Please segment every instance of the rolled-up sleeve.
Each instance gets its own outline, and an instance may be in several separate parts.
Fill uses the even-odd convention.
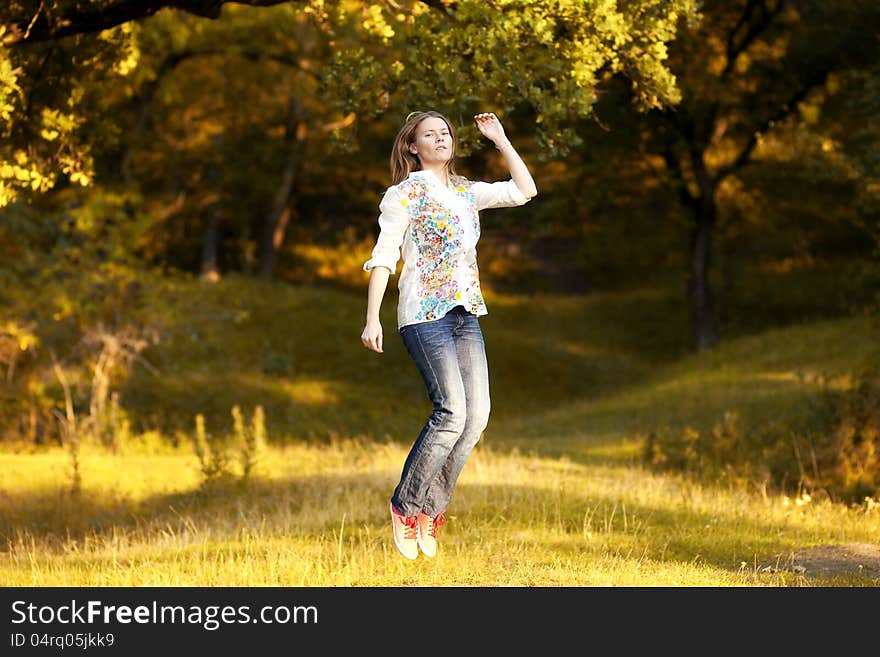
[[[397,187],[389,187],[379,205],[380,213],[378,220],[380,231],[370,259],[364,263],[363,270],[368,271],[377,266],[386,266],[392,274],[396,272],[396,267],[401,255],[401,247],[409,220],[403,197]]]
[[[479,181],[474,183],[473,188],[476,198],[477,209],[480,210],[492,208],[521,206],[530,200],[518,187],[514,181],[510,180],[491,183]]]

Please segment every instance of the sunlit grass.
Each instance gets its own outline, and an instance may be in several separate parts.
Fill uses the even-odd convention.
[[[221,586],[395,586],[399,585],[582,586],[768,586],[813,585],[818,581],[774,567],[798,548],[827,543],[880,542],[880,512],[823,503],[795,504],[781,497],[764,499],[747,491],[704,487],[677,477],[649,473],[635,465],[590,465],[479,446],[469,462],[456,493],[437,559],[408,562],[391,545],[386,505],[406,452],[397,444],[343,439],[322,445],[271,448],[258,479],[202,489],[195,459],[186,449],[164,455],[91,451],[83,455],[85,489],[76,497],[60,485],[69,465],[60,449],[37,454],[5,453],[0,456],[0,485],[5,494],[0,526],[4,542],[0,558],[0,582],[15,586]],[[854,575],[850,585],[880,584]]]

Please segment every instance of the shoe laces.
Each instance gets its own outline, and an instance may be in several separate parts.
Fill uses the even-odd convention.
[[[418,526],[418,516],[410,516],[408,517],[401,517],[401,521],[404,527],[404,538],[408,540],[410,539],[414,540],[417,538]]]
[[[445,515],[441,512],[435,519],[425,514],[428,521],[428,525],[427,529],[428,533],[431,537],[436,538],[437,536],[437,529],[442,526],[446,524],[446,520]]]

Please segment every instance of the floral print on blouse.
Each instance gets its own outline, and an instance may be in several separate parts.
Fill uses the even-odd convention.
[[[475,249],[480,235],[479,211],[490,208],[519,206],[529,201],[512,180],[490,183],[459,177],[447,188],[432,171],[414,171],[404,181],[387,189],[380,204],[379,235],[371,257],[362,267],[366,272],[376,266],[386,266],[393,274],[402,255],[403,265],[399,279],[398,328],[411,324],[439,319],[457,305],[463,305],[470,313],[480,316],[488,313],[481,291]]]

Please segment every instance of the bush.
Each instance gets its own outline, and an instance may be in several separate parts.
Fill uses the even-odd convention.
[[[707,431],[688,426],[680,433],[664,428],[643,436],[642,457],[651,468],[680,471],[704,480],[723,480],[752,483],[765,493],[770,488],[785,493],[823,493],[833,499],[850,503],[859,503],[880,493],[880,377],[871,372],[856,376],[855,384],[843,390],[833,388],[823,379],[818,380],[819,392],[809,399],[805,409],[808,415],[802,426],[810,429],[781,427],[771,420],[746,422],[737,410],[729,410]]]
[[[860,501],[867,497],[874,497],[880,490],[880,378],[872,377],[863,379],[845,395],[841,395],[834,405],[835,423],[828,440],[816,449],[818,465],[813,479],[808,478],[807,483],[812,486],[832,491],[848,501]]]

